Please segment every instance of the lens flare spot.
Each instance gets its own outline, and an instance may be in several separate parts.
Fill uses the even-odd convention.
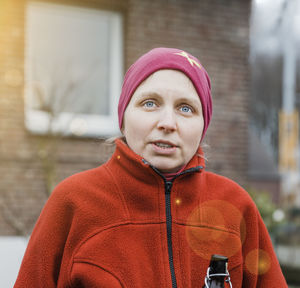
[[[269,254],[265,251],[261,249],[254,249],[247,254],[245,261],[246,268],[247,268],[249,272],[255,275],[261,275],[267,273],[270,269],[271,264],[271,260]]]
[[[180,205],[181,203],[181,199],[177,198],[175,201],[176,205]]]
[[[197,254],[203,258],[209,260],[212,254],[218,254],[230,257],[237,253],[241,248],[246,236],[246,226],[245,221],[241,213],[234,205],[222,200],[213,200],[204,202],[200,206],[193,210],[187,220],[186,233],[186,237],[190,247]]]

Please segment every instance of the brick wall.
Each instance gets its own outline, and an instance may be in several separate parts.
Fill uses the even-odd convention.
[[[180,48],[186,50],[199,58],[211,76],[214,105],[214,116],[205,141],[212,147],[208,150],[209,160],[209,169],[233,178],[241,183],[245,183],[247,170],[247,138],[249,85],[248,56],[248,22],[250,10],[250,1],[230,0],[225,1],[217,0],[112,0],[97,0],[73,1],[69,0],[62,3],[120,11],[124,14],[124,51],[126,68],[143,53],[154,47],[163,46]],[[24,127],[24,27],[26,0],[0,0],[0,235],[26,234],[30,232],[49,194],[49,183],[56,183],[76,172],[97,166],[107,160],[114,148],[106,146],[99,140],[66,138],[60,139],[31,135]],[[47,157],[47,153],[53,153],[54,157]]]
[[[127,27],[126,64],[132,63],[137,57],[151,48],[158,46],[174,47],[183,49],[198,57],[210,75],[212,82],[212,87],[214,110],[212,123],[208,130],[206,141],[210,146],[207,152],[209,159],[208,165],[211,169],[244,183],[246,179],[247,163],[247,136],[249,87],[248,44],[250,1],[240,1],[236,0],[224,1],[217,0],[195,1],[179,1],[171,0],[167,1],[157,0],[148,1],[130,0]]]

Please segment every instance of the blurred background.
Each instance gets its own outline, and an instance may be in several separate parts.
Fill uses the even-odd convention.
[[[108,137],[118,135],[117,104],[124,73],[137,58],[151,48],[162,46],[183,49],[199,58],[211,77],[214,106],[213,119],[206,138],[208,162],[208,169],[234,179],[248,191],[257,204],[271,235],[282,268],[290,287],[300,287],[300,183],[299,162],[300,158],[299,133],[300,83],[300,0],[83,0],[41,0],[37,1],[21,0],[0,0],[0,257],[0,287],[12,287],[30,234],[43,206],[55,185],[63,179],[74,173],[101,165],[109,158],[114,149],[103,142]]]

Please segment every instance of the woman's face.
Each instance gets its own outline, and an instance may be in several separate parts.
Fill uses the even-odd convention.
[[[204,124],[203,119],[201,102],[191,80],[182,72],[175,70],[164,69],[155,72],[139,85],[132,97],[125,111],[122,131],[130,148],[162,172],[176,172],[191,159],[196,152],[199,146],[202,134]]]

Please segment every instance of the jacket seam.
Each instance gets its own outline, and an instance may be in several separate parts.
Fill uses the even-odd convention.
[[[191,227],[200,228],[206,228],[212,230],[220,231],[236,235],[237,237],[241,237],[240,236],[239,232],[238,232],[234,230],[229,229],[225,229],[222,227],[214,226],[199,224],[192,224],[182,223],[178,221],[174,221],[174,223],[178,225]]]
[[[97,267],[110,274],[118,281],[121,286],[121,287],[125,288],[126,287],[118,276],[114,273],[108,269],[88,259],[82,258],[80,258],[73,262],[75,263],[72,264],[77,263],[83,263],[89,265],[91,265]],[[72,270],[73,270],[73,264],[72,266]],[[72,271],[70,272],[72,273]]]
[[[228,272],[232,272],[234,270],[238,268],[238,267],[243,265],[243,261],[241,261],[241,262],[232,267],[231,266],[229,270],[228,268]]]
[[[72,225],[72,224],[74,217],[74,209],[72,206],[72,216],[70,221],[71,221],[69,225],[68,233],[65,239],[62,251],[63,251],[60,259],[60,263],[58,271],[59,271],[58,274],[56,281],[56,285],[59,281],[59,274],[61,270],[63,261],[66,256],[65,255],[65,250],[66,244],[70,235],[70,228]],[[66,201],[71,199],[67,199],[71,193],[71,189],[68,189],[63,195],[63,202],[65,203],[69,203],[70,207],[72,202],[73,201]],[[70,281],[69,274],[67,274],[66,280],[70,285]],[[69,265],[69,262],[67,262],[68,264],[66,265]],[[71,285],[68,286],[72,287]],[[54,192],[53,190],[52,194]],[[51,198],[51,195],[50,196]]]
[[[87,242],[92,238],[98,234],[99,234],[105,231],[111,230],[122,226],[133,225],[154,225],[163,224],[166,222],[164,221],[151,221],[147,222],[143,221],[142,222],[136,221],[126,221],[128,222],[123,222],[107,226],[95,231],[88,236],[83,240],[80,243],[77,249],[78,250]],[[77,252],[77,251],[73,254],[75,255]]]
[[[103,233],[101,232],[107,231],[112,229],[117,228],[121,226],[132,225],[152,225],[163,224],[166,222],[164,221],[155,221],[157,222],[151,221],[148,222],[144,221],[140,221],[142,222],[136,221],[137,222],[132,221],[128,221],[126,222],[122,222],[109,225],[105,226],[100,229],[97,230],[90,234],[82,240],[80,242],[74,250],[71,257],[70,258],[70,266],[68,276],[69,274],[68,281],[70,284],[71,282],[71,274],[73,267],[74,262],[76,257],[76,255],[82,246],[86,243],[92,238],[98,234]],[[72,287],[71,284],[70,287]]]
[[[122,205],[125,211],[125,215],[127,219],[130,219],[130,215],[127,204],[126,203],[126,202],[122,193],[120,193],[120,189],[114,176],[113,173],[111,173],[110,169],[104,165],[104,167],[109,175],[110,175],[111,178],[112,176],[113,181],[112,181],[115,186],[118,193],[118,195],[122,203]]]

